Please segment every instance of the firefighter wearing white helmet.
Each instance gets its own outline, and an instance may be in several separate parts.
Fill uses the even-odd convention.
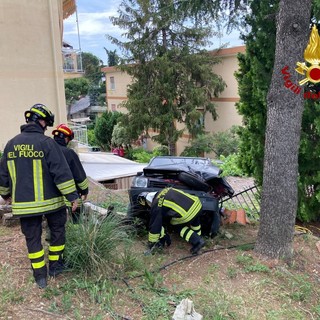
[[[201,236],[200,216],[202,209],[202,204],[198,197],[174,188],[169,187],[157,192],[146,193],[148,192],[141,193],[138,197],[138,202],[142,205],[146,205],[150,206],[150,218],[148,240],[148,246],[151,251],[154,247],[163,248],[167,243],[168,247],[171,243],[171,240],[169,236],[166,232],[164,226],[166,220],[177,229],[181,237],[192,245],[190,252],[193,254],[198,254],[200,249],[204,246],[205,243]]]

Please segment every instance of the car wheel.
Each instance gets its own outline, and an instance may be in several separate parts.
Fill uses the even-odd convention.
[[[178,176],[178,179],[185,184],[197,190],[199,190],[207,192],[210,190],[210,186],[196,176],[187,172],[180,172]]]

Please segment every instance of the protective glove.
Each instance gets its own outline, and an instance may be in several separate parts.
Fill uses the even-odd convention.
[[[167,234],[166,234],[161,238],[160,238],[159,242],[161,243],[163,247],[165,247],[165,243],[168,247],[171,245],[171,237]]]
[[[150,255],[154,253],[158,250],[162,250],[163,249],[163,245],[161,244],[160,240],[156,242],[148,242],[148,250],[144,252],[144,255]]]
[[[163,245],[160,240],[156,242],[148,242],[148,248],[151,250],[158,249],[162,249],[163,247]]]

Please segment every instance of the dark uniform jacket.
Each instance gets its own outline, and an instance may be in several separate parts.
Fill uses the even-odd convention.
[[[53,212],[65,207],[64,196],[71,202],[78,198],[75,185],[71,171],[65,158],[59,147],[55,141],[49,137],[45,136],[43,130],[39,124],[33,123],[21,125],[21,133],[16,136],[8,142],[4,150],[0,165],[0,195],[4,198],[12,197],[12,211],[13,215],[23,217],[39,215]]]
[[[150,242],[156,242],[160,238],[162,230],[163,218],[170,217],[170,225],[180,225],[187,224],[190,222],[201,212],[202,206],[201,202],[198,197],[184,192],[178,189],[170,188],[166,188],[156,194],[151,206],[150,216],[149,233],[148,237]]]
[[[59,145],[59,146],[63,153],[67,161],[73,175],[75,182],[77,190],[80,196],[83,195],[87,195],[88,193],[88,185],[89,185],[87,177],[83,167],[77,154],[74,150],[68,148],[64,138],[56,137],[54,139]]]

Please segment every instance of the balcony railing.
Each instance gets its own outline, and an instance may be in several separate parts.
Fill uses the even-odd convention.
[[[84,73],[82,63],[82,53],[80,50],[68,49],[63,48],[62,50],[63,60],[63,71],[66,73]]]

